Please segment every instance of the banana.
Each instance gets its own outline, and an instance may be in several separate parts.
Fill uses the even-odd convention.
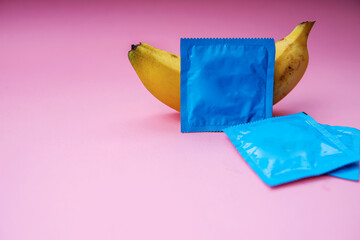
[[[132,50],[127,54],[132,65],[142,82],[149,92],[162,102],[175,110],[180,111],[180,58],[179,56],[153,47],[145,43],[141,43],[137,45],[132,45]]]
[[[153,47],[145,43],[141,43],[136,45],[132,45],[131,49],[128,53],[129,60],[143,84],[152,95],[162,102],[175,110],[180,111],[180,57],[176,55]],[[304,74],[308,64],[309,57],[307,47],[307,39],[312,27],[315,22],[303,22],[296,26],[294,30],[286,37],[276,42],[275,70],[274,73],[274,86],[273,103],[275,104],[287,95],[298,83]]]
[[[310,32],[315,22],[305,22],[298,24],[295,28],[289,35],[282,39],[276,42],[275,46],[276,46],[274,80],[273,105],[275,104],[285,97],[297,84],[301,79],[305,72],[309,61],[309,56],[307,48],[307,40]]]

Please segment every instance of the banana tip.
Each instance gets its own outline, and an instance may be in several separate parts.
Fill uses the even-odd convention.
[[[140,44],[141,46],[141,42],[138,44],[132,44],[131,46],[131,50],[128,52],[135,50],[136,50],[136,49]]]
[[[299,23],[301,24],[305,24],[309,23],[313,25],[314,25],[316,21],[306,21]]]

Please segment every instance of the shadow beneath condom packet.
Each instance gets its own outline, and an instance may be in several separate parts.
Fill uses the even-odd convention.
[[[158,131],[165,131],[180,132],[180,113],[178,112],[175,112],[171,113],[167,113],[150,115],[136,121],[137,128],[138,127],[140,127],[148,130],[150,129]]]
[[[180,112],[172,112],[174,113],[171,113],[161,114],[157,116],[159,117],[165,121],[168,121],[179,124],[180,122]]]
[[[285,109],[274,109],[273,112],[273,117],[276,117],[289,115],[294,114],[300,112],[301,112],[301,110],[297,111],[296,110],[294,111],[295,110]]]

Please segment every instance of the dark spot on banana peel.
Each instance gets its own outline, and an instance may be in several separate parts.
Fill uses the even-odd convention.
[[[279,82],[282,82],[286,80],[288,75],[292,75],[293,72],[297,70],[300,66],[300,62],[298,61],[291,61],[289,66],[288,66],[280,77],[279,80]]]
[[[178,58],[178,56],[174,54],[171,53],[171,56],[175,58]]]

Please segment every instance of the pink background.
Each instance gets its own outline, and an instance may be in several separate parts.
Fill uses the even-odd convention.
[[[0,240],[105,239],[148,239],[165,240],[204,239],[208,240],[257,239],[360,239],[360,183],[324,176],[300,181],[275,188],[268,188],[247,165],[223,133],[193,134],[180,134],[179,114],[159,102],[144,88],[127,59],[127,52],[132,44],[140,41],[179,54],[179,37],[273,37],[277,40],[287,35],[297,23],[308,20],[317,20],[309,39],[310,64],[303,79],[293,92],[274,108],[275,116],[305,111],[322,123],[350,126],[360,128],[360,57],[360,4],[359,0],[325,1],[213,1],[193,3],[189,0],[174,2],[164,1],[43,1],[0,1]]]

